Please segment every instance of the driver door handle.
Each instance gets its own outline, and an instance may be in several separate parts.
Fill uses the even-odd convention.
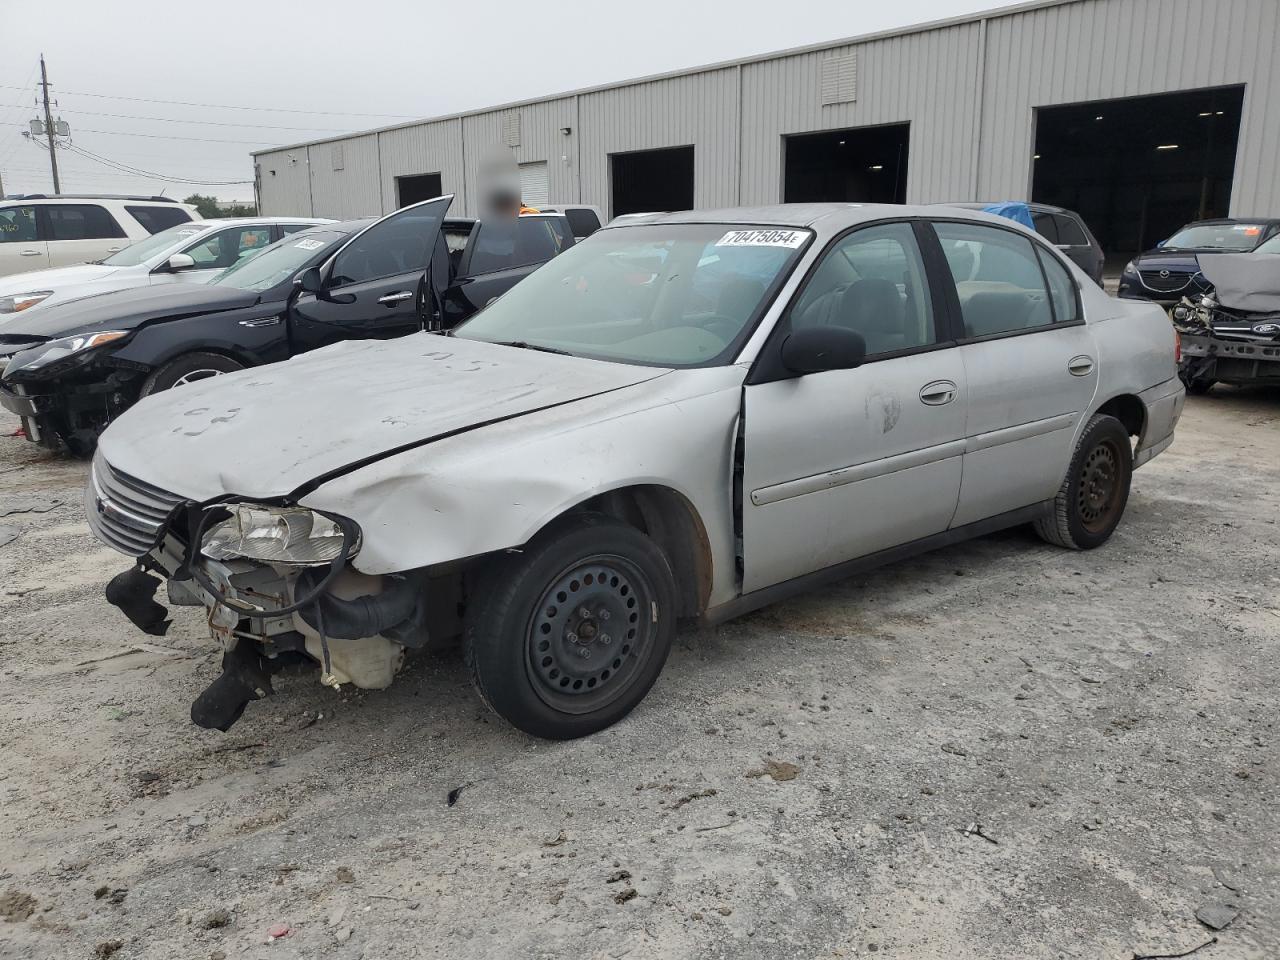
[[[928,384],[920,389],[920,399],[924,404],[932,406],[940,406],[951,402],[956,397],[957,386],[954,382],[947,380],[940,380]]]
[[[40,256],[42,251],[34,250],[24,250],[19,254],[24,257],[35,256]]]
[[[414,297],[414,293],[410,291],[398,291],[380,297],[377,302],[386,306],[393,306],[401,303]]]

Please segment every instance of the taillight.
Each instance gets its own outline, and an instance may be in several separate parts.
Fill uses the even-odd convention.
[[[1181,348],[1181,336],[1179,331],[1175,329],[1175,363],[1180,363],[1182,357]]]

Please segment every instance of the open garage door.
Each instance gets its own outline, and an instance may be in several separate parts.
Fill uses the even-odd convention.
[[[675,211],[692,209],[694,204],[694,146],[681,147],[611,154],[612,216],[634,213]]]
[[[905,203],[909,134],[909,123],[891,125],[833,130],[820,133],[788,136],[785,140],[784,202],[872,202]]]
[[[409,205],[441,196],[443,192],[441,173],[436,173],[401,176],[395,178],[397,193],[397,205],[399,209]]]
[[[1228,216],[1243,98],[1243,87],[1229,87],[1037,109],[1032,199],[1069,208],[1081,214],[1104,248],[1111,270],[1137,252],[1151,248],[1189,220]]]

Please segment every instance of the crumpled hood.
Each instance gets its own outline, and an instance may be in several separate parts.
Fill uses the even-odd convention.
[[[100,264],[81,264],[79,265],[31,271],[7,276],[0,278],[0,297],[43,290],[58,290],[72,284],[88,283],[104,279],[117,272],[119,268]]]
[[[1221,306],[1230,310],[1255,313],[1280,313],[1280,254],[1228,254],[1200,255],[1201,272],[1213,286],[1215,298]]]
[[[24,313],[15,315],[14,320],[0,327],[0,336],[38,340],[51,339],[97,330],[131,329],[156,319],[176,319],[188,316],[250,306],[258,301],[259,294],[224,285],[164,284],[106,292],[49,306],[28,317]]]
[[[406,448],[524,414],[618,390],[662,376],[668,369],[604,362],[422,333],[391,341],[347,341],[283,362],[206,380],[149,397],[132,407],[102,434],[98,449],[113,467],[147,483],[200,502],[224,495],[264,498],[284,496],[323,477]]]

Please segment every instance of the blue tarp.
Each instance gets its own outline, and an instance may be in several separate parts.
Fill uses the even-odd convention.
[[[1025,202],[1004,202],[992,203],[983,207],[983,211],[1012,220],[1034,230],[1035,228],[1029,207]]]

